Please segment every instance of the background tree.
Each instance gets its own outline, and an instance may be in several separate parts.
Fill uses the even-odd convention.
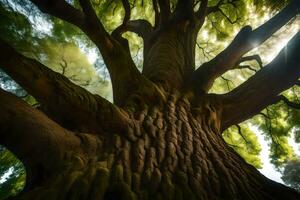
[[[1,143],[13,151],[25,165],[27,173],[25,191],[17,198],[26,199],[115,199],[179,198],[200,199],[213,199],[217,198],[238,199],[299,198],[296,192],[268,180],[247,163],[228,146],[233,147],[249,162],[259,167],[260,163],[258,159],[259,149],[256,137],[251,130],[251,123],[261,128],[270,141],[273,163],[279,167],[294,155],[286,139],[298,129],[297,88],[299,73],[299,59],[296,54],[299,47],[299,33],[294,36],[287,46],[273,61],[266,65],[257,55],[252,55],[250,51],[259,46],[282,27],[292,22],[299,11],[299,1],[292,1],[289,5],[284,1],[180,1],[89,1],[85,0],[73,1],[52,0],[32,1],[38,8],[27,1],[1,1],[1,45],[0,65],[4,72],[24,88],[31,96],[29,103],[39,109],[34,109],[5,92],[1,92]],[[105,73],[104,63],[110,76],[113,90],[113,104],[95,94],[101,92],[90,86],[92,81],[108,84],[107,76],[98,77],[76,46],[99,49],[103,59],[97,59],[97,70]],[[264,24],[252,29],[244,25],[253,11],[251,3],[256,4],[259,16],[266,12],[267,6],[280,11]],[[200,66],[195,71],[195,59]],[[237,125],[254,116],[251,121]],[[243,77],[239,81],[229,77]],[[127,32],[136,33],[141,39]],[[75,84],[83,86],[90,91],[83,89]],[[42,27],[47,30],[35,31]],[[290,123],[283,123],[288,118]],[[230,37],[236,32],[236,37]],[[49,15],[44,15],[39,10]]]
[[[291,161],[287,163],[284,169],[282,178],[284,181],[286,183],[297,190],[300,191],[300,159],[298,158],[296,159]]]

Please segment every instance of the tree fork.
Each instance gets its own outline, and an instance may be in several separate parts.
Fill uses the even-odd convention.
[[[85,136],[84,133],[81,137],[86,139],[88,148],[83,149],[81,148],[82,140],[73,133],[61,127],[39,111],[31,107],[24,102],[13,95],[0,89],[0,108],[1,112],[0,121],[0,130],[1,144],[9,148],[22,161],[25,166],[27,174],[26,181],[26,190],[37,186],[43,182],[45,177],[50,176],[57,173],[56,170],[59,169],[66,153],[71,152],[78,154],[89,154],[90,156],[95,155],[95,149],[99,148],[94,136]],[[87,160],[83,160],[85,163]]]
[[[243,55],[256,47],[260,45],[270,37],[283,26],[295,16],[299,13],[300,9],[300,4],[298,0],[293,0],[290,4],[272,18],[262,25],[256,29],[252,31],[251,27],[247,26],[241,29],[241,30],[226,49],[210,61],[204,64],[198,68],[192,76],[190,85],[194,87],[196,92],[207,92],[211,87],[215,79],[235,66],[236,63],[241,59]]]
[[[142,87],[150,87],[152,91],[156,91],[155,86],[151,86],[151,82],[141,75],[134,63],[132,59],[127,45],[125,45],[107,33],[97,16],[89,0],[81,0],[80,3],[83,11],[78,10],[63,0],[52,0],[48,1],[44,0],[40,1],[34,0],[30,0],[43,12],[52,15],[68,22],[78,27],[93,41],[100,51],[110,75],[114,92],[113,95],[115,104],[120,105],[124,104],[122,100],[127,98],[130,93],[137,92],[143,92]],[[128,15],[127,13],[125,21],[127,21]],[[149,93],[144,93],[144,95],[149,95]]]
[[[259,173],[254,167],[249,165],[223,141],[219,132],[219,118],[220,104],[212,103],[214,97],[203,97],[201,102],[196,105],[191,104],[193,99],[185,95],[169,94],[164,108],[151,105],[145,110],[139,110],[136,114],[141,113],[139,120],[140,128],[134,132],[139,132],[137,140],[131,141],[117,135],[102,141],[101,151],[97,151],[96,145],[90,153],[82,154],[76,153],[66,157],[60,162],[62,167],[56,169],[55,174],[46,175],[47,179],[39,186],[19,195],[16,199],[28,200],[33,198],[39,200],[46,199],[81,199],[85,200],[118,199],[202,199],[218,199],[222,198],[229,199],[275,199],[288,198],[293,200],[298,198],[299,194],[289,188],[271,181]],[[84,150],[92,145],[80,145]],[[82,158],[89,162],[81,162]],[[48,163],[50,168],[54,163]]]
[[[67,80],[57,75],[49,75],[50,71],[37,62],[19,55],[5,45],[2,45],[7,52],[1,55],[0,64],[4,63],[7,70],[15,70],[11,74],[24,85],[34,79],[37,72],[48,80],[43,82],[48,88],[58,85],[54,81],[62,81],[67,90],[61,90],[68,95],[72,91],[81,98],[74,100],[76,106],[74,112],[84,106],[80,100],[84,95],[90,103],[96,99],[99,112],[92,124],[88,120],[93,119],[93,106],[86,108],[89,112],[82,117],[69,123],[75,126],[79,126],[78,130],[86,130],[96,135],[68,131],[53,122],[40,112],[13,98],[5,92],[0,93],[0,108],[6,112],[0,119],[0,134],[11,139],[0,142],[12,149],[29,145],[41,145],[49,155],[56,154],[51,159],[36,152],[37,157],[48,164],[44,167],[51,172],[38,174],[40,185],[34,185],[16,198],[21,200],[44,199],[56,200],[75,199],[91,200],[112,199],[218,199],[299,199],[299,193],[278,183],[271,181],[262,175],[252,166],[246,163],[233,149],[229,148],[221,136],[221,132],[231,124],[251,117],[253,113],[248,109],[259,110],[267,105],[265,100],[292,85],[299,76],[299,60],[296,55],[299,45],[299,33],[287,47],[294,53],[288,55],[290,62],[285,62],[285,55],[281,52],[277,58],[248,81],[227,95],[208,95],[205,90],[201,95],[185,87],[185,81],[193,75],[194,48],[197,31],[190,23],[193,7],[192,0],[188,4],[188,14],[182,8],[186,8],[183,0],[177,1],[184,5],[179,10],[188,15],[180,15],[179,20],[154,30],[154,36],[150,40],[151,44],[144,60],[144,70],[142,76],[136,69],[129,52],[112,37],[103,30],[100,20],[96,17],[88,0],[80,0],[83,11],[78,10],[61,0],[47,0],[38,1],[32,0],[45,12],[57,16],[82,28],[93,41],[98,44],[111,75],[116,103],[119,107],[111,104],[96,95],[92,97],[83,89],[74,89]],[[32,134],[38,137],[47,137],[39,144],[33,143],[33,137],[30,132],[13,125],[14,112],[24,116],[15,119],[26,127],[37,122]],[[13,143],[15,135],[23,133],[28,134],[24,141]],[[70,137],[72,141],[55,148],[56,139],[61,142]],[[289,6],[293,12],[284,18],[281,22],[285,24],[295,10]],[[54,145],[47,145],[48,139],[53,134]],[[233,46],[240,46],[242,32]],[[274,31],[273,23],[268,23],[267,29]],[[257,100],[248,108],[246,103],[253,99]],[[271,90],[267,92],[264,84],[271,84]],[[44,94],[38,86],[33,92]],[[279,73],[286,75],[293,74],[286,80]],[[91,128],[98,121],[100,129]],[[260,91],[264,95],[256,99],[259,95],[254,91]],[[253,32],[245,27],[246,35]],[[127,14],[123,22],[129,23]],[[157,8],[156,15],[163,15]],[[160,4],[167,1],[152,1]],[[91,24],[85,26],[89,19]],[[7,136],[8,130],[13,133]],[[95,22],[97,26],[89,26]],[[13,61],[13,57],[21,59]],[[20,69],[13,65],[21,65]],[[104,129],[107,134],[101,134]],[[283,70],[280,66],[287,66]],[[33,87],[30,83],[27,88]],[[4,58],[10,58],[6,62]],[[50,96],[54,94],[52,89]],[[40,135],[40,131],[46,131]],[[32,150],[37,151],[40,147]],[[259,104],[260,99],[263,103]]]
[[[223,131],[231,125],[237,124],[249,118],[258,113],[269,105],[278,101],[278,95],[285,90],[286,90],[297,83],[300,76],[300,60],[298,53],[300,50],[300,32],[298,32],[289,42],[286,46],[273,61],[259,71],[245,82],[233,90],[222,97],[224,105],[223,109],[222,126]]]
[[[42,110],[50,117],[63,126],[72,130],[94,133],[98,133],[105,132],[107,127],[111,127],[112,123],[118,132],[126,129],[127,119],[125,112],[98,95],[94,95],[82,88],[76,85],[60,74],[55,72],[38,62],[24,56],[17,52],[4,41],[0,40],[1,53],[0,60],[1,68],[8,74],[28,92],[37,99],[42,106]]]

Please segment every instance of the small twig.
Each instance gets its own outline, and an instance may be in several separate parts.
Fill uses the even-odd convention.
[[[242,129],[240,125],[236,124],[235,126],[236,126],[239,134],[245,142],[247,146],[249,143],[249,142],[244,136],[242,132]]]
[[[230,82],[234,85],[233,81],[232,81],[228,79],[223,76],[219,76],[225,81],[226,81],[226,83],[228,91],[230,91],[231,87],[230,89],[229,81]]]
[[[280,101],[282,101],[287,105],[292,108],[296,109],[300,109],[300,104],[299,103],[295,103],[288,100],[285,96],[281,95],[278,97],[279,102]]]
[[[260,56],[258,55],[250,55],[252,56],[247,56],[243,57],[238,61],[236,65],[238,65],[244,62],[254,60],[257,62],[260,68],[260,70],[263,66],[263,64]]]

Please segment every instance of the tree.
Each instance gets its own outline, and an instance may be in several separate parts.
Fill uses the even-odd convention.
[[[300,193],[266,178],[250,165],[223,140],[222,135],[230,126],[235,125],[240,134],[243,127],[238,124],[258,114],[271,118],[260,111],[280,101],[293,108],[299,108],[299,104],[291,101],[281,93],[297,84],[300,73],[300,60],[298,53],[300,46],[300,35],[299,31],[273,61],[263,67],[247,80],[226,94],[213,94],[209,92],[215,80],[226,72],[240,67],[241,62],[255,59],[260,63],[257,56],[244,56],[250,51],[259,46],[299,13],[300,1],[292,1],[284,8],[265,23],[254,30],[249,26],[243,27],[228,46],[212,59],[195,69],[195,49],[199,31],[209,17],[214,14],[225,18],[230,23],[234,23],[229,15],[234,15],[238,21],[239,7],[243,6],[243,1],[234,0],[230,1],[152,0],[155,21],[151,24],[147,19],[133,19],[131,11],[136,2],[123,0],[114,4],[121,5],[123,14],[122,23],[112,31],[102,22],[101,9],[110,5],[112,1],[103,2],[84,0],[75,1],[53,0],[31,0],[41,11],[69,23],[68,30],[81,36],[83,32],[99,49],[110,75],[113,91],[113,103],[80,87],[61,74],[53,71],[33,56],[23,52],[8,39],[0,39],[0,67],[23,88],[39,102],[40,106],[36,109],[6,91],[0,90],[0,130],[1,144],[11,150],[23,162],[27,173],[25,190],[15,199],[211,199],[299,199]],[[140,73],[132,58],[128,41],[122,36],[127,32],[137,33],[143,39],[143,65]],[[55,29],[62,34],[69,34],[59,28],[62,23],[57,23]],[[223,6],[229,6],[238,12],[228,12]],[[219,31],[219,38],[226,37],[223,31]],[[79,28],[82,32],[70,25],[71,24]],[[276,137],[272,141],[279,143]]]
[[[292,160],[286,164],[285,168],[284,169],[282,178],[285,183],[286,183],[297,190],[300,191],[300,177],[299,173],[300,167],[300,159],[298,158],[299,159]]]

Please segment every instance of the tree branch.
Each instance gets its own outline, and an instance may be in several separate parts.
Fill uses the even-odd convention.
[[[124,130],[125,126],[121,125],[125,121],[121,110],[106,100],[97,95],[93,95],[84,89],[76,85],[60,74],[53,71],[36,61],[25,57],[17,52],[10,46],[0,39],[0,47],[1,51],[0,58],[0,67],[9,75],[29,93],[37,99],[41,104],[43,109],[47,114],[50,117],[63,126],[73,130],[92,133],[100,133],[111,127],[115,127],[119,132]]]
[[[227,71],[234,67],[236,63],[240,60],[242,56],[248,52],[261,44],[270,37],[290,20],[299,12],[300,6],[300,1],[293,0],[289,5],[276,15],[264,24],[252,31],[251,27],[247,26],[243,28],[237,35],[229,46],[212,60],[204,64],[197,69],[193,75],[191,83],[198,91],[206,92],[210,89],[215,79]]]
[[[160,14],[157,0],[152,0],[152,4],[155,15],[155,27],[158,27],[160,23],[160,18],[161,18]]]
[[[243,57],[238,61],[236,65],[238,65],[244,62],[254,60],[257,62],[260,68],[260,70],[263,66],[262,60],[261,59],[259,55],[250,55],[252,56],[247,56]]]
[[[78,27],[91,38],[92,41],[99,47],[102,54],[111,50],[112,50],[114,42],[112,40],[97,17],[89,1],[90,0],[80,0],[80,4],[82,7],[83,12],[75,8],[69,4],[64,0],[29,0],[33,3],[43,12],[59,18],[72,24]]]
[[[300,76],[300,58],[298,54],[300,50],[300,31],[290,41],[287,45],[272,62],[263,68],[245,82],[227,94],[222,95],[224,105],[222,115],[222,122],[221,129],[224,130],[230,126],[230,125],[237,124],[249,118],[258,113],[269,105],[278,101],[278,94],[291,87],[296,83],[297,83]]]
[[[178,0],[175,10],[174,18],[176,22],[183,20],[185,21],[186,20],[190,21],[190,23],[194,24],[195,20],[194,5],[194,0]]]
[[[300,109],[300,104],[299,103],[295,103],[288,100],[285,96],[281,95],[279,96],[278,97],[278,101],[282,101],[288,106],[295,109]]]
[[[217,4],[214,6],[208,7],[205,14],[206,14],[206,16],[212,13],[217,12],[218,12],[221,6],[225,4],[225,1],[223,0],[219,0]]]
[[[27,176],[27,186],[34,184],[42,178],[40,174],[34,174],[43,171],[43,172],[50,173],[55,170],[55,165],[62,162],[67,151],[80,151],[80,139],[70,132],[64,129],[55,123],[38,110],[31,107],[15,96],[0,89],[0,108],[1,112],[0,119],[0,143],[12,151],[22,161],[26,168]],[[44,151],[46,147],[48,151]]]
[[[235,65],[236,66],[231,69],[248,69],[256,73],[258,70],[255,69],[248,65],[239,65],[242,63],[248,61],[255,60],[258,64],[261,70],[263,66],[263,65],[262,61],[259,55],[253,55],[251,56],[246,56],[241,58]]]
[[[146,20],[138,19],[140,20],[132,20],[127,23],[127,31],[133,32],[137,34],[142,38],[143,38],[144,42],[148,39],[150,35],[153,30],[153,28],[151,24]]]
[[[221,7],[227,4],[229,4],[236,8],[235,2],[242,1],[240,0],[230,0],[232,1],[219,0],[217,4],[214,6],[208,7],[206,11],[206,16],[212,13],[219,12],[221,11],[222,13]]]
[[[128,96],[139,89],[141,85],[145,84],[145,79],[138,70],[131,57],[128,46],[115,39],[107,33],[97,16],[89,0],[80,0],[80,4],[82,8],[83,12],[73,7],[64,0],[31,0],[40,10],[44,12],[69,22],[79,27],[96,45],[99,49],[110,74],[114,93],[114,101],[117,105],[121,105]],[[126,21],[128,17],[124,20]]]
[[[198,18],[198,22],[197,26],[198,30],[201,28],[205,21],[206,14],[207,10],[208,0],[201,0],[201,4],[197,12],[196,13],[196,17]]]
[[[160,8],[160,15],[161,19],[160,19],[162,23],[164,23],[168,21],[171,13],[170,6],[170,0],[157,0],[158,4]]]
[[[130,5],[128,0],[122,0],[122,4],[125,11],[125,13],[122,24],[113,31],[112,36],[116,38],[118,38],[122,36],[120,35],[126,31],[126,28],[131,16],[131,10]]]
[[[247,146],[249,143],[249,141],[245,138],[243,132],[242,134],[242,129],[240,125],[237,124],[235,125],[238,131],[238,133],[242,138],[246,144]]]

